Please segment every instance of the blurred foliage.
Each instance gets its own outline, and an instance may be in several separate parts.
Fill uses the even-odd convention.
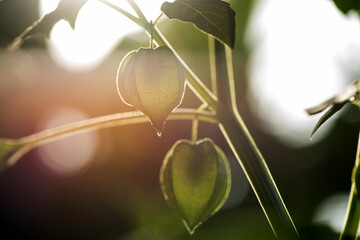
[[[360,1],[356,0],[333,0],[335,4],[338,8],[341,11],[346,14],[347,13],[351,10],[359,11],[360,9]]]
[[[75,22],[79,11],[86,2],[88,0],[79,0],[75,1],[69,0],[61,0],[55,10],[45,15],[38,20],[34,22],[28,27],[19,35],[18,35],[10,45],[8,49],[15,50],[21,46],[25,40],[35,35],[40,34],[44,35],[47,37],[49,37],[50,32],[53,27],[59,20],[64,19],[69,22],[69,23],[74,30],[75,26]]]
[[[4,0],[0,2],[0,48],[7,47],[10,43],[16,37],[35,21],[39,18],[39,11],[38,13],[39,5],[38,0]],[[31,46],[37,46],[41,45],[42,40],[36,39],[38,40],[30,41],[29,44]],[[25,47],[29,45],[25,45]]]

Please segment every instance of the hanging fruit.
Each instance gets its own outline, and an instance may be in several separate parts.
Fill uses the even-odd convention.
[[[180,216],[191,235],[199,225],[209,217],[217,212],[225,202],[229,194],[231,182],[230,170],[227,158],[220,148],[213,143],[211,139],[203,139],[194,143],[187,140],[181,140],[177,141],[167,154],[163,162],[160,173],[160,182],[163,194],[167,202]]]
[[[121,62],[118,70],[117,79],[117,84],[118,92],[122,100],[127,104],[134,107],[148,116],[148,117],[160,137],[167,116],[180,105],[184,94],[185,84],[185,79],[182,67],[173,52],[166,46],[155,48],[140,48],[139,50],[128,53]]]

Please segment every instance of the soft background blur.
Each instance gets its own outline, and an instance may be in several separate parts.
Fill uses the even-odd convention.
[[[360,77],[360,23],[356,14],[342,15],[329,0],[250,0],[234,1],[230,5],[236,10],[236,42],[234,52],[234,65],[240,112],[265,158],[296,225],[304,239],[335,239],[342,226],[350,184],[350,178],[355,156],[360,117],[357,107],[348,106],[323,126],[310,142],[309,137],[312,128],[320,116],[308,117],[303,110],[325,100]],[[191,121],[168,121],[165,126],[162,138],[158,138],[149,123],[101,130],[79,135],[43,146],[28,153],[14,166],[0,176],[0,239],[119,239],[130,240],[153,239],[274,239],[265,217],[245,177],[216,125],[201,123],[199,137],[211,137],[227,153],[231,166],[233,182],[230,197],[223,209],[205,223],[190,237],[179,219],[167,206],[162,197],[158,180],[160,165],[167,151],[178,138],[190,139]],[[0,7],[0,137],[17,138],[45,129],[84,119],[133,109],[122,103],[116,92],[115,79],[117,68],[123,56],[129,51],[148,44],[148,37],[118,13],[92,0],[79,12],[75,33],[65,21],[57,24],[51,33],[50,41],[40,37],[27,41],[20,50],[10,53],[5,50],[6,46],[29,25],[56,5],[58,1],[44,0],[2,0]],[[209,85],[207,37],[189,24],[164,19],[159,25],[169,40],[200,77]],[[159,13],[161,1],[137,1],[153,21]],[[188,88],[182,107],[198,107],[200,102]],[[128,9],[124,1],[113,1]]]

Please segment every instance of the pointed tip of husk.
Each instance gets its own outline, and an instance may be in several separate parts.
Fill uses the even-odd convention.
[[[197,228],[201,223],[198,223],[200,224],[194,226],[190,226],[184,218],[183,221],[183,222],[187,231],[188,231],[189,235],[193,235],[195,232],[195,231]]]
[[[161,137],[162,133],[161,129],[160,131],[157,129],[155,129],[158,137]]]
[[[162,133],[165,123],[165,121],[152,121],[150,118],[151,123],[155,130],[158,137],[161,137]]]

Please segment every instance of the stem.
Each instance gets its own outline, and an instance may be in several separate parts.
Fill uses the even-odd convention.
[[[192,132],[191,139],[193,143],[196,143],[198,135],[198,122],[199,124],[198,118],[196,115],[192,122]],[[199,113],[206,109],[207,105],[206,104],[202,104],[197,110],[198,114]]]
[[[235,113],[231,113],[228,109],[223,107],[217,112],[217,116],[220,122],[219,126],[228,143],[247,177],[274,233],[279,239],[297,239],[298,235],[297,231],[283,201],[264,159],[251,136],[240,116]]]
[[[191,141],[194,143],[196,143],[198,135],[198,120],[196,119],[195,118],[192,122],[192,128]]]
[[[150,48],[153,49],[153,33],[154,23],[153,25],[152,21],[150,21],[151,28],[150,37]]]
[[[359,132],[359,136],[356,156],[355,163],[353,170],[351,190],[350,193],[348,207],[345,219],[345,222],[344,227],[339,239],[342,240],[348,240],[353,239],[353,240],[357,239],[360,219],[360,198],[357,187],[356,183],[359,177],[360,171],[359,165],[360,163],[360,130]]]
[[[142,27],[142,21],[140,21],[140,19],[131,14],[123,9],[117,6],[112,3],[105,0],[99,0],[97,1],[101,2],[117,11],[125,16],[135,23]]]
[[[94,118],[72,123],[40,132],[28,136],[13,140],[12,139],[0,138],[0,142],[7,142],[16,145],[23,145],[20,149],[13,154],[7,161],[8,165],[12,165],[26,153],[32,149],[38,146],[60,139],[88,131],[118,126],[142,123],[149,122],[148,118],[140,112],[136,111],[134,112],[130,112],[113,114]],[[218,123],[217,118],[211,112],[199,112],[193,109],[178,109],[168,116],[167,120],[192,120],[195,118],[199,120],[214,123]]]
[[[230,47],[226,46],[225,47],[225,51],[227,67],[229,90],[229,96],[230,94],[232,108],[235,113],[240,116],[238,113],[237,103],[236,96],[235,85],[235,81],[233,67],[232,50]]]
[[[216,63],[215,44],[215,39],[211,36],[209,34],[208,39],[209,57],[210,72],[210,76],[211,80],[212,91],[216,97],[218,95],[217,90],[216,67]]]
[[[157,24],[161,19],[164,15],[164,13],[161,13],[154,22],[154,26],[157,25]]]
[[[149,23],[148,22],[145,16],[141,10],[136,3],[132,0],[127,0],[128,4],[129,3],[136,13],[141,21],[145,23]]]
[[[237,106],[234,77],[232,55],[232,50],[218,41],[215,41],[217,72],[217,82],[219,99],[223,104],[217,113],[220,123],[220,127],[229,145],[233,151],[244,171],[265,214],[275,235],[281,239],[298,239],[298,234],[296,228],[278,190],[274,180],[264,158],[255,143],[240,115]]]
[[[229,84],[230,80],[228,74],[227,63],[231,63],[232,65],[232,61],[228,62],[226,58],[225,49],[226,48],[224,44],[217,40],[215,40],[215,52],[216,74],[216,81],[218,93],[218,98],[221,103],[230,109],[232,109],[232,104],[230,90],[230,86]]]

